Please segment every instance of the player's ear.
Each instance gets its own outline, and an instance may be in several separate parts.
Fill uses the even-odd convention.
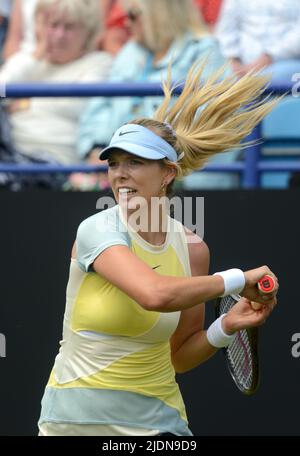
[[[177,170],[176,167],[171,164],[167,164],[166,167],[164,182],[168,185],[175,179],[177,174]]]

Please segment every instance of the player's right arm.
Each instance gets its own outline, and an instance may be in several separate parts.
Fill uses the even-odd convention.
[[[152,311],[169,312],[191,308],[201,302],[214,299],[224,293],[224,282],[221,276],[217,275],[212,276],[180,277],[162,276],[134,255],[128,247],[116,245],[108,248],[101,253],[93,262],[93,270],[120,289],[137,302],[144,308]],[[266,274],[272,273],[267,266],[262,267],[245,273],[246,283],[246,294],[250,293],[254,301],[268,303],[274,298],[268,297],[268,301],[262,300],[262,296],[255,290],[257,281]]]
[[[96,258],[93,264],[93,270],[127,294],[147,310],[165,312],[169,312],[186,309],[194,306],[203,301],[215,298],[224,292],[224,283],[222,277],[218,276],[208,276],[187,278],[181,277],[162,276],[134,255],[127,246],[114,246],[107,249]]]
[[[117,210],[112,208],[89,218],[82,222],[78,229],[76,241],[77,255],[77,261],[80,268],[86,272],[94,271],[128,295],[144,308],[151,311],[169,312],[188,309],[194,307],[199,303],[216,298],[224,293],[224,281],[222,275],[185,277],[162,276],[135,255],[131,250],[131,241],[125,228],[120,225]],[[245,273],[246,287],[250,293],[255,287],[258,295],[256,283],[263,275],[271,273],[268,267],[262,267],[249,274]],[[251,300],[260,302],[261,296],[257,295],[257,299]],[[255,281],[253,285],[249,284],[249,280]]]

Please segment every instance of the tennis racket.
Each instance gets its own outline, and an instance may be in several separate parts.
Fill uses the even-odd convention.
[[[237,332],[236,336],[232,343],[227,347],[222,349],[224,353],[229,371],[238,389],[245,395],[251,395],[255,393],[259,385],[259,376],[260,378],[259,363],[258,336],[259,334],[257,326],[252,328],[244,329]],[[238,295],[228,295],[217,300],[216,307],[216,316],[217,318],[224,313],[226,313],[242,298]],[[275,284],[273,277],[266,275],[256,284],[262,293],[269,293],[273,291]],[[257,309],[261,306],[257,303],[253,303],[253,308]]]

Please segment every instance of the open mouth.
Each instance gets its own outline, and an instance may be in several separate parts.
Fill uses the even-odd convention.
[[[119,188],[118,191],[119,196],[124,196],[131,195],[137,193],[137,191],[133,189],[129,188]]]

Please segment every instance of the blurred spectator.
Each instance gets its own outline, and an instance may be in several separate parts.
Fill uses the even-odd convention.
[[[272,73],[273,81],[277,79],[290,79],[293,74],[299,72],[300,64],[300,0],[292,0],[278,1],[274,0],[224,0],[216,33],[224,56],[231,61],[233,69],[240,76],[253,69],[259,70],[264,69],[268,72]]]
[[[103,5],[104,9],[103,13],[104,15],[104,28],[103,33],[99,35],[98,42],[98,47],[103,50],[112,54],[112,55],[116,55],[128,40],[130,36],[129,29],[126,24],[126,16],[121,4],[119,0],[103,0],[105,5]]]
[[[35,49],[35,38],[34,13],[36,6],[38,0],[14,0],[7,37],[5,43],[3,54],[5,60],[19,50],[25,50],[31,52]]]
[[[106,20],[106,19],[109,14],[109,13],[113,6],[118,0],[99,0],[100,4],[101,12],[102,10],[103,19]]]
[[[203,75],[205,79],[225,62],[221,54],[216,40],[207,30],[192,0],[125,0],[123,4],[128,17],[128,23],[133,37],[123,48],[115,59],[110,76],[110,81],[117,82],[161,82],[162,78],[166,78],[169,64],[172,63],[172,76],[174,81],[183,81],[193,62],[201,57],[208,58]],[[88,161],[99,164],[98,155],[101,148],[109,142],[114,131],[121,125],[134,118],[151,116],[161,101],[159,97],[122,97],[106,98],[93,99],[82,117],[78,141],[78,146],[81,157],[87,157]],[[223,187],[231,184],[231,177],[222,176]],[[214,176],[210,174],[208,178],[210,183],[220,181],[219,174]],[[206,173],[201,173],[197,180],[198,185],[207,177]],[[235,156],[229,153],[231,161]],[[172,17],[172,26],[169,25]]]
[[[35,14],[36,22],[35,26],[37,42],[36,48],[33,54],[23,50],[13,55],[3,66],[0,71],[0,82],[82,82],[99,81],[106,78],[111,65],[111,58],[107,53],[94,51],[96,37],[99,32],[100,25],[98,0],[39,0]],[[8,104],[12,136],[15,146],[26,155],[35,159],[45,154],[60,163],[65,164],[71,164],[79,161],[75,148],[75,138],[80,114],[85,107],[87,98],[32,98],[13,101]]]
[[[1,0],[0,7],[0,64],[2,60],[2,49],[6,36],[8,25],[9,18],[11,10],[12,2],[12,0]]]
[[[206,23],[213,28],[213,27],[217,21],[219,14],[221,6],[223,0],[194,0],[195,4],[199,7],[203,18]]]
[[[199,14],[192,0],[125,0],[123,4],[128,17],[128,23],[133,37],[123,48],[117,56],[113,65],[109,80],[113,82],[129,81],[142,82],[161,82],[162,78],[166,78],[169,64],[172,63],[172,76],[174,81],[183,81],[193,62],[201,57],[208,58],[203,75],[205,79],[226,62],[220,52],[216,39],[210,35]],[[161,101],[159,97],[122,97],[106,98],[102,97],[92,100],[82,118],[79,132],[78,147],[80,155],[91,163],[98,164],[99,149],[108,143],[114,131],[121,125],[134,118],[152,115]],[[213,185],[229,186],[237,178],[222,175],[222,181],[220,185],[220,174],[201,173],[197,178],[198,186],[207,179]],[[236,153],[228,154],[227,160],[234,160]],[[172,18],[172,27],[170,27],[170,18]],[[83,178],[85,187],[87,178]]]
[[[35,47],[34,18],[34,11],[38,0],[15,0],[14,6],[12,14],[12,18],[7,37],[4,50],[4,58],[7,59],[16,52],[20,50],[33,51]],[[125,26],[125,14],[121,7],[119,0],[98,0],[99,7],[101,14],[104,27],[97,39],[97,47],[101,50],[108,52],[112,54],[116,54],[129,37],[128,30]]]
[[[210,53],[210,58],[205,70],[206,77],[224,63],[215,39],[206,30],[190,0],[126,0],[125,4],[128,17],[128,22],[133,38],[124,47],[115,59],[110,75],[110,81],[161,82],[162,78],[167,76],[168,65],[172,61],[172,74],[175,81],[184,80],[186,73],[194,61],[202,55],[206,58]],[[151,116],[161,101],[158,97],[117,97],[115,98],[99,98],[92,100],[82,118],[79,141],[79,151],[83,158],[92,150],[94,145],[104,145],[108,143],[114,131],[121,125],[134,117]],[[172,17],[172,27],[170,27],[170,17]]]

